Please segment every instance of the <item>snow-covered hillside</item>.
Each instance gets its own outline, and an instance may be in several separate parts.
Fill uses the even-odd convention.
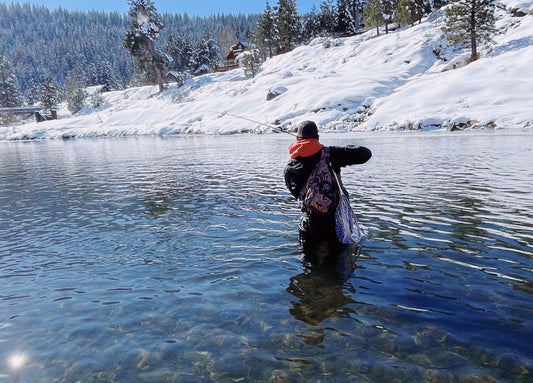
[[[172,84],[161,94],[155,95],[157,87],[132,88],[103,94],[105,103],[95,111],[87,107],[72,117],[64,106],[59,112],[59,120],[0,128],[0,139],[79,137],[193,133],[222,134],[244,132],[270,132],[271,128],[248,120],[254,120],[292,131],[300,121],[307,119],[315,120],[323,131],[360,131],[406,129],[449,129],[453,127],[512,129],[533,129],[533,0],[499,0],[497,11],[497,32],[491,44],[480,48],[480,60],[462,66],[470,51],[449,48],[442,38],[443,11],[436,12],[419,24],[376,37],[375,30],[351,38],[335,39],[318,39],[289,53],[272,58],[263,64],[262,71],[253,79],[247,79],[241,70],[200,76],[189,80],[181,87]],[[267,101],[267,94],[272,91],[279,94]],[[526,16],[513,16],[518,8]]]

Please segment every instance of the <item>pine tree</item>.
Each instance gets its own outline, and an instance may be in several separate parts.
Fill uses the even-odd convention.
[[[395,20],[397,7],[399,0],[381,0],[383,19],[383,20],[385,24],[385,33],[388,34],[389,30],[389,24],[393,22]]]
[[[32,105],[39,100],[40,96],[40,87],[38,83],[35,79],[34,77],[30,77],[30,78],[27,83],[26,87],[25,98],[26,102],[30,105]]]
[[[261,51],[265,52],[265,57],[267,51],[269,57],[273,57],[278,41],[278,36],[275,11],[271,7],[267,0],[265,10],[259,17],[254,35],[254,41]]]
[[[126,33],[123,45],[134,56],[137,61],[138,69],[143,72],[147,81],[152,79],[159,87],[159,92],[163,92],[163,78],[164,56],[156,50],[155,44],[163,25],[156,12],[155,6],[152,0],[127,0],[131,7],[129,14],[129,25],[130,29]],[[146,73],[147,69],[151,69],[154,73]]]
[[[97,89],[89,98],[89,102],[92,108],[96,109],[100,107],[104,102],[105,101],[102,95],[102,93],[100,89]]]
[[[395,20],[400,26],[403,24],[409,24],[413,22],[413,16],[411,13],[412,0],[399,0],[397,5],[396,7],[395,16]]]
[[[111,63],[107,60],[102,60],[102,61],[95,63],[90,64],[87,75],[88,75],[88,85],[93,86],[97,85],[101,85],[106,87],[110,90],[115,88],[118,81],[116,79],[114,75]],[[77,79],[81,82],[81,77]]]
[[[442,28],[446,36],[453,44],[464,43],[471,48],[470,62],[478,59],[477,44],[478,42],[490,41],[491,35],[494,31],[495,20],[493,0],[454,0],[451,6],[446,8],[447,22],[447,26]]]
[[[16,107],[21,105],[21,97],[17,86],[16,79],[11,66],[6,56],[0,54],[0,107]]]
[[[363,17],[363,4],[362,0],[337,0],[337,12],[336,31],[344,34],[353,35],[360,29]]]
[[[278,28],[280,48],[280,52],[287,52],[293,49],[296,44],[300,41],[300,17],[297,11],[297,6],[295,0],[278,0],[277,28]]]
[[[417,21],[421,21],[422,18],[425,14],[430,12],[430,4],[425,0],[399,0],[396,8],[395,17],[395,21],[399,23],[400,25],[405,24],[413,24]]]
[[[166,52],[167,56],[171,58],[170,69],[182,72],[188,71],[191,67],[191,59],[194,53],[194,49],[191,43],[192,38],[189,36],[184,37],[178,36],[172,34],[168,37],[166,47]]]
[[[318,17],[319,21],[320,33],[323,34],[330,35],[334,33],[336,28],[336,15],[332,0],[323,0],[320,4],[320,12]]]
[[[302,39],[307,40],[316,37],[320,34],[320,25],[319,14],[317,9],[314,4],[310,12],[302,16]]]
[[[196,47],[191,58],[191,65],[193,69],[193,73],[197,75],[207,73],[213,72],[220,55],[219,47],[214,39],[207,32],[198,42]]]
[[[66,84],[66,92],[65,97],[67,102],[67,106],[70,112],[74,114],[81,110],[84,104],[87,94],[84,88],[83,82],[73,73],[68,77]]]
[[[52,76],[47,76],[41,86],[40,91],[40,98],[41,108],[51,111],[56,108],[61,100],[60,95],[60,91],[58,86],[53,79]]]
[[[370,0],[365,4],[364,11],[365,16],[364,21],[365,25],[371,27],[376,27],[377,34],[379,37],[379,28],[384,21],[384,17],[382,11],[382,5],[380,0]]]
[[[259,72],[261,65],[262,60],[261,59],[261,55],[258,49],[250,49],[252,50],[245,51],[238,56],[236,60],[242,60],[245,75],[249,78],[253,78]]]
[[[444,6],[450,3],[451,0],[428,0],[429,5],[432,10],[437,9],[439,9]]]
[[[422,17],[423,17],[427,14],[428,14],[432,11],[430,1],[428,0],[412,0],[412,10],[413,22],[417,21],[421,22]]]

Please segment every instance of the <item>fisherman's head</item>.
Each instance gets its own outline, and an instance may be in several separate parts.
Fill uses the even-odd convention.
[[[306,120],[308,121],[306,121],[301,122],[298,126],[297,134],[297,138],[301,140],[308,139],[317,139],[319,138],[317,126],[315,122]]]

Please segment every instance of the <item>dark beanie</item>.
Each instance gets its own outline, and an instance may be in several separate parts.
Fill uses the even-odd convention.
[[[297,136],[302,139],[307,139],[318,138],[318,129],[316,124],[312,121],[304,121],[300,123],[298,127]]]

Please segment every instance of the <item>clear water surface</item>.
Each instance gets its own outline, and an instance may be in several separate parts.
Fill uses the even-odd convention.
[[[361,144],[372,149],[374,156],[369,163],[342,171],[366,237],[354,256],[343,252],[338,263],[320,263],[303,255],[297,239],[298,207],[285,188],[282,176],[291,137],[283,135],[172,137],[0,143],[0,382],[533,382],[533,137],[532,133],[361,134],[322,135],[327,145]]]

